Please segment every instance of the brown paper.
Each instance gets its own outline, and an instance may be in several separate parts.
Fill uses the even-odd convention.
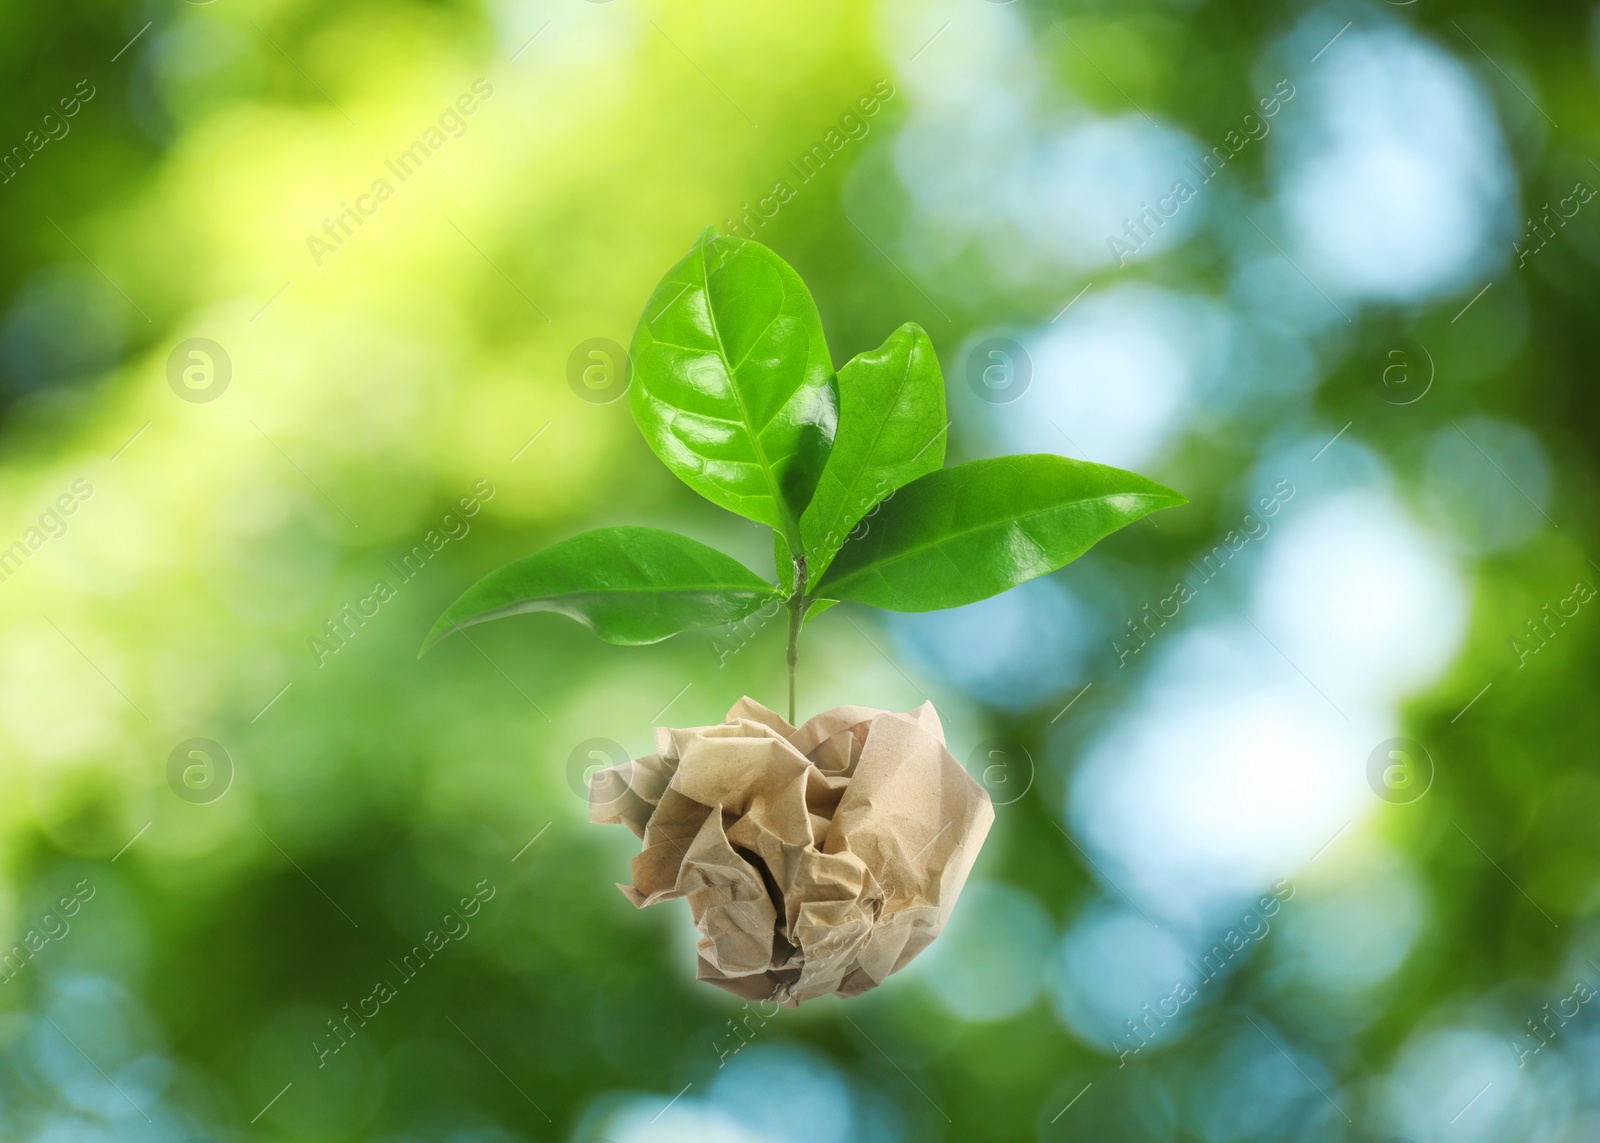
[[[930,703],[905,714],[849,705],[825,711],[797,728],[746,696],[716,726],[656,730],[658,753],[595,773],[589,789],[591,822],[626,824],[644,844],[632,863],[632,884],[618,886],[638,908],[683,896],[700,933],[698,977],[746,999],[792,1005],[832,993],[850,997],[870,990],[908,963],[942,931],[994,818],[990,797],[947,751],[939,718]]]

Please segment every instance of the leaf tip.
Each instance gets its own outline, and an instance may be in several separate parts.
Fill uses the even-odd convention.
[[[428,633],[421,645],[417,654],[418,661],[435,645],[455,629],[454,625],[448,625],[442,617]]]
[[[1145,494],[1152,503],[1150,512],[1183,506],[1190,503],[1189,499],[1183,494],[1156,481],[1144,478],[1148,485],[1148,490]]]

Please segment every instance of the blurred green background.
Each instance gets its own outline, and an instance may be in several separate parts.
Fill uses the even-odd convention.
[[[773,1141],[1024,1140],[1591,1140],[1600,1128],[1600,796],[1595,482],[1600,20],[1592,4],[1163,2],[462,0],[424,3],[62,0],[0,11],[0,1136],[7,1140]],[[650,648],[610,648],[557,616],[524,616],[414,654],[436,613],[485,570],[587,527],[634,522],[683,530],[771,574],[768,532],[703,504],[649,455],[589,341],[627,342],[649,289],[706,225],[744,228],[791,260],[815,292],[837,365],[915,319],[939,348],[949,391],[952,459],[1045,450],[1138,469],[1190,496],[1053,576],[957,613],[892,617],[840,606],[807,630],[800,707],[938,705],[954,751],[994,794],[999,818],[951,925],[925,957],[869,996],[765,1016],[692,979],[692,930],[677,903],[636,913],[618,892],[633,839],[586,823],[584,769],[651,749],[651,726],[715,723],[742,693],[782,705],[782,632],[690,634]],[[413,977],[400,963],[419,944],[437,952]]]

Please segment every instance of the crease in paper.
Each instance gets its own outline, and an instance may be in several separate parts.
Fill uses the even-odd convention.
[[[631,883],[617,886],[638,907],[684,897],[699,933],[697,976],[745,999],[792,1005],[827,995],[854,996],[869,991],[911,961],[944,927],[995,816],[988,794],[947,751],[939,719],[930,702],[906,714],[848,705],[817,714],[798,729],[747,696],[734,705],[722,725],[656,731],[657,753],[595,773],[589,788],[591,822],[628,825],[643,845],[631,864]]]

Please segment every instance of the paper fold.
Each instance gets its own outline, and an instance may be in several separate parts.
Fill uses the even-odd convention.
[[[657,753],[595,773],[589,790],[591,822],[627,825],[643,842],[622,892],[638,907],[686,897],[700,937],[698,977],[748,1000],[772,1000],[788,1006],[829,994],[858,996],[910,962],[943,928],[994,819],[991,799],[946,750],[941,722],[930,703],[906,714],[848,705],[820,713],[797,728],[746,696],[720,725],[657,731]]]

